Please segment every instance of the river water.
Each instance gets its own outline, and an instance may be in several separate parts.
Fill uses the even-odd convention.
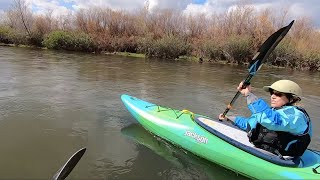
[[[8,47],[0,47],[0,154],[1,158],[0,169],[0,179],[49,179],[64,163],[74,152],[83,147],[87,147],[87,151],[74,170],[69,174],[69,179],[222,179],[246,179],[239,175],[175,147],[153,136],[147,132],[138,124],[124,107],[120,99],[120,95],[125,93],[155,103],[178,109],[187,109],[193,112],[214,117],[223,112],[226,106],[234,96],[238,83],[248,75],[245,67],[159,60],[148,60],[135,58],[53,51]],[[253,90],[255,94],[269,100],[269,96],[260,88],[279,79],[291,79],[300,84],[304,92],[303,103],[313,121],[313,130],[314,134],[310,148],[320,150],[320,110],[320,74],[263,67],[252,80]],[[244,99],[240,97],[229,114],[248,115]]]

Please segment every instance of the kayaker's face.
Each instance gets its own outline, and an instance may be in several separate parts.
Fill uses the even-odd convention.
[[[281,107],[289,102],[289,101],[285,94],[274,90],[270,90],[271,98],[271,107],[276,108],[277,108]]]

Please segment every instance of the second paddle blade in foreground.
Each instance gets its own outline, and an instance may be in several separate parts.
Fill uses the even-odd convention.
[[[86,148],[82,148],[72,155],[69,159],[57,172],[52,178],[52,180],[62,180],[66,178],[70,173],[79,161],[85,152],[86,150]]]

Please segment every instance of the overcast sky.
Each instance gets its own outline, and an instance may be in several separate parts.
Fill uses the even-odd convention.
[[[28,4],[32,5],[32,10],[36,13],[46,12],[49,9],[54,10],[54,14],[65,14],[69,11],[75,11],[81,8],[87,8],[92,6],[107,7],[114,9],[135,10],[143,7],[146,0],[25,0]],[[290,18],[295,19],[298,17],[307,17],[311,18],[313,25],[319,29],[320,27],[320,0],[247,0],[248,3],[256,7],[257,10],[268,8],[274,9],[275,13],[285,9],[289,10]],[[149,0],[149,6],[150,10],[157,8],[172,8],[186,12],[194,13],[195,12],[209,13],[216,12],[224,12],[236,5],[240,0]],[[0,11],[2,11],[9,8],[13,1],[14,0],[0,0]]]

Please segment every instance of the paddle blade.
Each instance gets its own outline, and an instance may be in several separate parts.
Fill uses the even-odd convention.
[[[70,173],[79,161],[85,152],[86,150],[86,148],[82,148],[72,155],[69,159],[57,172],[52,178],[52,180],[64,180]]]
[[[266,60],[269,55],[275,48],[288,32],[292,26],[294,22],[294,19],[290,24],[284,27],[283,27],[271,35],[261,46],[249,65],[249,72],[251,75],[255,75],[255,74],[259,69],[264,61]]]
[[[261,46],[249,65],[249,74],[245,80],[243,86],[244,89],[250,82],[253,77],[260,68],[262,64],[267,58],[269,55],[275,48],[284,37],[293,25],[294,21],[293,21],[288,25],[284,27],[283,27],[271,35]],[[237,93],[224,111],[223,116],[225,116],[233,105],[236,100],[239,97],[240,93],[239,90]]]

